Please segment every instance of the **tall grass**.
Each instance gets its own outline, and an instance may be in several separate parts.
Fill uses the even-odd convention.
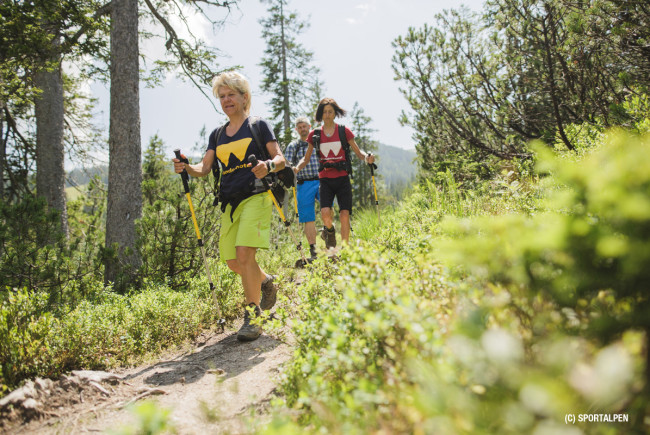
[[[421,185],[397,208],[383,210],[380,228],[374,209],[355,213],[355,239],[336,264],[319,261],[300,289],[301,297],[281,321],[292,322],[297,345],[295,355],[281,375],[282,400],[276,403],[276,419],[263,433],[556,433],[575,429],[589,433],[643,433],[649,395],[647,385],[647,296],[642,286],[630,287],[629,283],[647,281],[638,261],[645,261],[650,241],[644,232],[650,217],[644,205],[650,201],[649,137],[615,136],[576,160],[540,155],[539,174],[520,178],[506,172],[476,196],[460,191],[449,176],[442,185]],[[624,413],[629,419],[628,424],[577,422],[575,427],[567,426],[566,415]],[[537,184],[539,176],[553,182]]]

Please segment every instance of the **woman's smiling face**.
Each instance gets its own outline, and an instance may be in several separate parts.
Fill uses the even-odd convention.
[[[243,113],[246,101],[246,95],[242,94],[237,91],[225,86],[221,86],[218,91],[219,100],[223,111],[229,117],[239,112]]]

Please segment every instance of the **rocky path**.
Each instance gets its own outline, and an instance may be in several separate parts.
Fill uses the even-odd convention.
[[[266,335],[253,342],[243,343],[236,341],[235,328],[225,333],[204,336],[189,350],[148,365],[113,373],[79,371],[55,381],[38,379],[2,399],[0,406],[1,415],[0,428],[3,432],[20,434],[101,433],[115,431],[125,427],[137,428],[142,419],[133,412],[133,406],[147,400],[154,401],[158,413],[169,410],[168,420],[178,434],[250,433],[252,426],[268,421],[267,406],[276,388],[279,368],[290,356],[290,346]]]

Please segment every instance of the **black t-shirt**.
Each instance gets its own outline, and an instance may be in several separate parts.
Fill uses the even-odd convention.
[[[222,168],[221,187],[221,192],[226,198],[237,192],[249,190],[255,182],[256,178],[248,164],[248,157],[253,153],[259,160],[263,160],[264,156],[260,147],[266,147],[267,142],[276,141],[274,134],[266,120],[260,119],[257,122],[263,143],[256,145],[251,132],[249,118],[247,118],[234,136],[228,136],[224,128],[217,145],[216,140],[217,127],[209,136],[208,149],[216,150],[216,156]]]

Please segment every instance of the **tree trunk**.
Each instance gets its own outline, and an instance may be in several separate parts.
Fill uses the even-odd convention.
[[[4,125],[4,101],[0,98],[0,201],[5,201],[4,194],[4,173],[6,161],[6,146]]]
[[[69,238],[66,204],[64,160],[64,96],[61,63],[57,62],[56,68],[51,71],[40,71],[35,74],[35,84],[42,92],[35,102],[36,130],[36,183],[37,195],[45,198],[49,209],[57,209],[60,213],[61,228],[66,237]]]
[[[106,233],[106,247],[110,249],[117,245],[116,256],[106,260],[105,282],[114,282],[116,290],[123,291],[129,285],[134,283],[141,261],[136,245],[136,235],[135,221],[141,217],[142,209],[142,197],[141,186],[142,178],[139,100],[138,0],[114,0],[111,17],[111,66],[109,149],[109,170]]]
[[[289,89],[287,67],[286,39],[285,36],[285,19],[283,11],[283,1],[280,1],[281,34],[281,44],[282,50],[281,63],[282,61],[283,99],[284,110],[283,123],[284,128],[283,135],[284,141],[286,146],[291,136],[290,102],[289,101]]]

